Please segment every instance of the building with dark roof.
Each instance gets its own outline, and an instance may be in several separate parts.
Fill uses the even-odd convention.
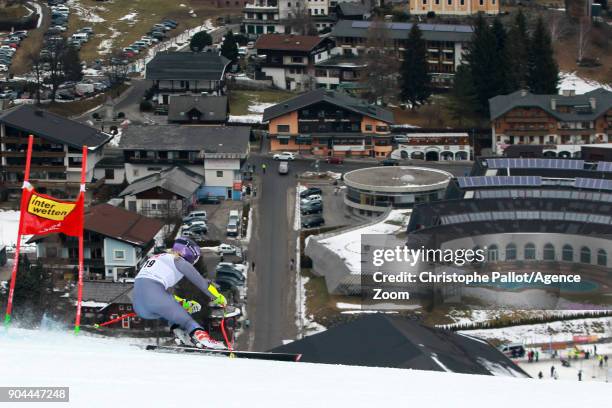
[[[84,237],[84,266],[85,276],[92,279],[102,279],[113,281],[123,278],[135,276],[139,266],[155,243],[155,238],[164,225],[161,221],[143,216],[133,212],[107,204],[100,204],[86,209],[85,214]],[[74,237],[69,237],[62,234],[52,234],[33,237],[29,242],[37,242],[36,256],[46,267],[53,271],[56,281],[66,281],[75,280],[75,274],[78,270],[78,240]]]
[[[167,105],[171,94],[188,93],[221,95],[225,93],[225,74],[230,62],[227,58],[212,52],[175,52],[165,51],[156,53],[154,58],[146,64],[145,79],[152,81],[152,85],[154,92],[154,99],[158,104]]]
[[[117,282],[100,280],[86,280],[83,282],[82,305],[82,324],[94,324],[109,321],[123,315],[133,312],[133,284],[130,278],[121,282]],[[119,329],[143,329],[146,324],[144,320],[136,316],[126,318],[111,325],[106,326],[114,330]],[[74,303],[76,306],[77,292],[77,287],[70,293]]]
[[[315,63],[329,58],[330,52],[333,47],[333,42],[327,38],[316,36],[281,34],[263,34],[256,40],[254,47],[263,59],[260,63],[262,73],[266,76],[271,78],[274,85],[278,88],[292,90],[307,90],[312,88],[312,79],[314,75]]]
[[[241,199],[242,175],[240,170],[249,155],[249,140],[251,131],[250,127],[232,126],[192,126],[164,125],[162,126],[131,126],[124,130],[118,147],[123,150],[126,175],[126,180],[130,183],[147,176],[175,166],[181,166],[204,177],[205,183],[198,191],[198,197],[212,196],[224,199]]]
[[[509,146],[518,145],[541,146],[545,157],[579,157],[583,145],[605,145],[611,141],[612,127],[612,92],[600,88],[581,95],[538,95],[522,90],[506,95],[499,95],[489,100],[490,115],[493,137],[492,145],[495,153],[503,155]]]
[[[369,20],[371,13],[371,9],[369,4],[364,4],[360,2],[338,2],[335,9],[337,16],[339,20]]]
[[[31,105],[20,105],[0,112],[0,136],[2,157],[1,166],[3,186],[12,193],[17,193],[21,190],[25,165],[28,135],[35,135],[30,178],[38,191],[48,193],[59,198],[75,198],[79,191],[82,154],[83,145],[88,147],[88,167],[86,177],[89,190],[93,190],[104,181],[94,178],[94,167],[102,157],[103,148],[113,136],[89,126],[35,107]],[[89,193],[86,198],[90,199]]]
[[[432,24],[419,23],[419,27],[427,44],[427,53],[428,71],[432,78],[434,85],[441,87],[447,87],[451,85],[456,69],[462,62],[462,55],[466,46],[471,40],[473,29],[468,25]],[[340,20],[333,28],[330,35],[337,42],[333,54],[361,56],[366,50],[368,35],[370,28],[376,22],[368,21]],[[413,23],[385,22],[380,24],[387,31],[389,38],[393,40],[394,49],[397,53],[397,58],[401,60],[406,42]]]
[[[229,112],[228,96],[173,95],[169,97],[168,112],[168,123],[193,124],[226,124]]]
[[[384,157],[391,152],[391,139],[389,125],[394,123],[393,113],[383,108],[350,96],[343,92],[318,89],[300,95],[265,109],[262,121],[267,122],[272,151],[305,151],[324,156],[332,155],[341,156],[363,156]]]
[[[204,176],[182,167],[172,167],[136,180],[125,188],[118,196],[124,198],[125,208],[146,216],[160,218],[181,217],[194,207],[197,202],[197,192],[204,183]]]
[[[495,375],[525,378],[530,376],[502,353],[483,340],[445,330],[428,327],[423,324],[405,317],[385,314],[369,314],[330,328],[324,331],[276,348],[270,351],[302,354],[300,362],[409,369],[484,375]]]

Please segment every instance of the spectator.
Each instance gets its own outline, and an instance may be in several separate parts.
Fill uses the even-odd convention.
[[[542,371],[539,371],[538,376],[539,379],[542,379],[543,378],[543,374]]]
[[[552,367],[551,365],[550,372],[550,376],[554,378],[555,374],[555,369],[554,364]]]
[[[579,370],[578,373],[578,381],[582,381],[582,370]]]

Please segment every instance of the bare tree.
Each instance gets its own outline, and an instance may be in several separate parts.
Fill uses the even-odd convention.
[[[38,52],[32,52],[28,54],[28,58],[32,63],[32,72],[35,78],[34,83],[36,95],[36,100],[38,105],[40,105],[41,99],[41,89],[43,85],[43,59]]]
[[[129,69],[128,61],[123,58],[119,52],[111,54],[108,58],[106,62],[106,68],[105,75],[109,82],[111,87],[119,85],[123,83],[127,80]]]
[[[305,2],[298,2],[290,10],[288,18],[284,22],[286,28],[288,29],[289,33],[293,33],[301,35],[317,35],[317,30],[307,7],[305,7]]]
[[[551,40],[554,43],[563,37],[568,32],[569,26],[568,22],[567,17],[563,12],[558,12],[552,11],[547,14],[545,18],[548,26]]]
[[[389,29],[382,20],[375,20],[369,27],[365,51],[362,58],[366,66],[362,79],[368,87],[372,97],[384,103],[396,96],[398,92],[397,82],[399,69],[399,61],[398,54],[391,37]]]
[[[49,52],[43,57],[42,62],[47,65],[49,72],[46,82],[51,85],[51,100],[55,101],[58,88],[64,82],[65,78],[62,65],[63,58],[68,46],[66,39],[62,39],[61,41],[55,41],[49,44],[48,50]]]
[[[586,55],[589,46],[590,40],[591,24],[590,20],[586,17],[580,19],[580,24],[579,22],[577,41],[578,39],[577,50],[577,59],[580,63]]]

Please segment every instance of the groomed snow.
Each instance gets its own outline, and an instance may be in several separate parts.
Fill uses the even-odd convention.
[[[349,407],[354,408],[380,406],[391,407],[414,406],[488,408],[605,406],[609,404],[610,384],[590,382],[575,383],[570,387],[561,381],[470,375],[424,371],[247,360],[150,352],[128,345],[129,339],[93,338],[81,333],[78,337],[64,332],[23,330],[12,328],[8,333],[0,332],[0,359],[3,371],[3,385],[20,386],[69,386],[71,407],[175,407],[179,406],[267,407]]]

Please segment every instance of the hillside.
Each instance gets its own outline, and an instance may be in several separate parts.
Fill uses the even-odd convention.
[[[0,332],[0,358],[3,370],[3,385],[24,386],[70,386],[70,407],[124,407],[128,406],[167,407],[187,406],[194,407],[216,406],[221,407],[371,407],[421,406],[487,408],[548,406],[552,407],[603,406],[609,399],[610,385],[601,383],[573,383],[569,388],[567,382],[558,381],[467,375],[422,371],[297,363],[283,363],[149,352],[130,345],[135,340],[99,338],[82,335],[78,338],[65,332],[24,330],[13,328],[8,332]]]

